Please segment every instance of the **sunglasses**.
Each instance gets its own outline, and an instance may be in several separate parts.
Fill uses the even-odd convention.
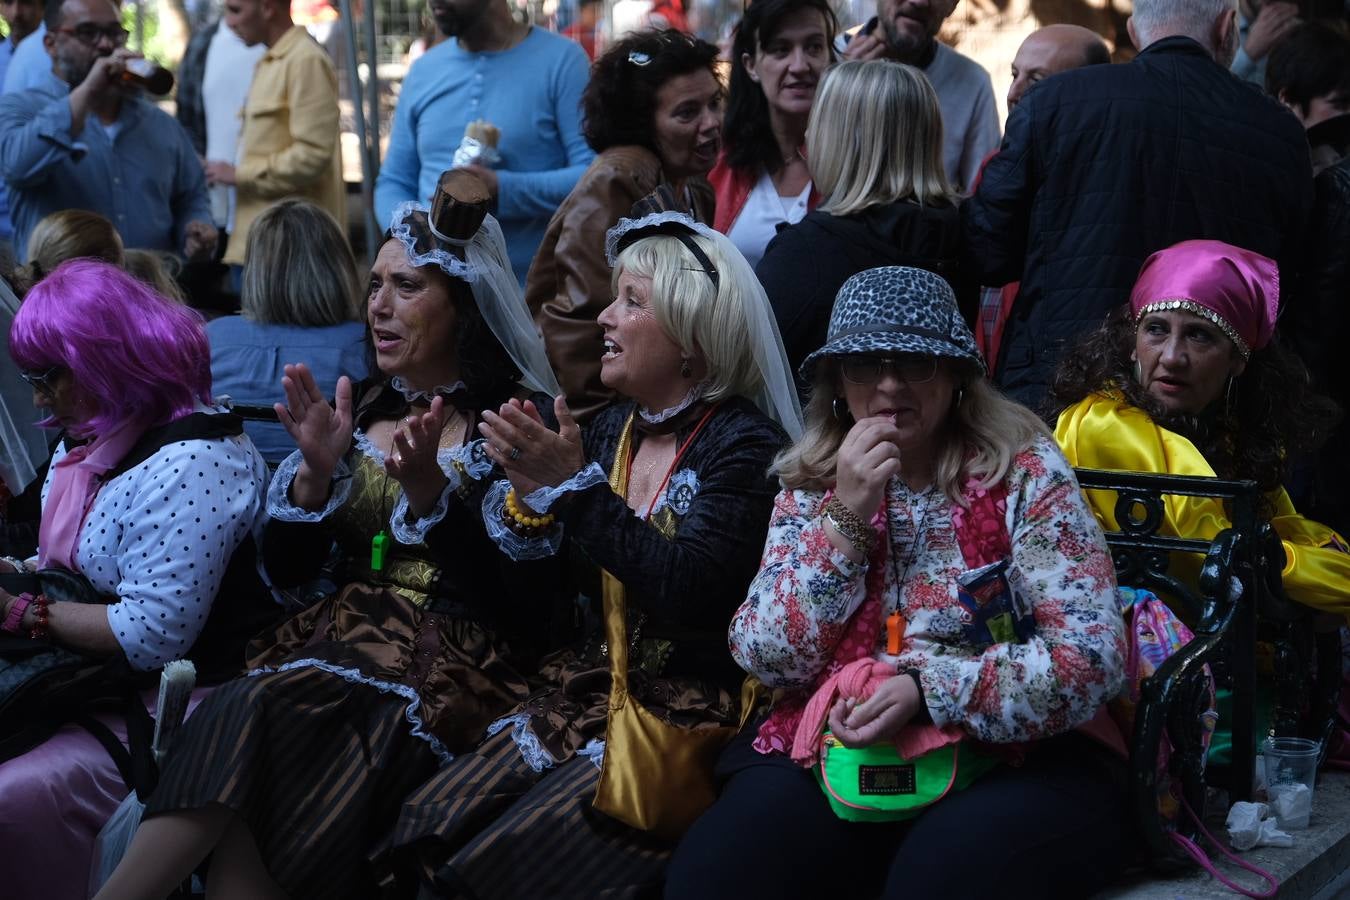
[[[20,371],[19,375],[32,389],[50,398],[56,397],[52,382],[66,370],[61,366],[53,366],[43,372]]]
[[[935,377],[938,365],[937,357],[915,354],[895,357],[867,356],[845,356],[840,363],[840,371],[846,381],[858,385],[873,385],[880,381],[884,373],[889,371],[898,381],[909,384],[920,384],[929,382]]]

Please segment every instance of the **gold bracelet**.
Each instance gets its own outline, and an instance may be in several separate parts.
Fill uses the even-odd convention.
[[[835,530],[851,544],[854,549],[865,556],[869,556],[877,539],[872,527],[835,496],[824,506],[823,515],[833,526]]]
[[[552,526],[557,519],[553,514],[547,514],[539,515],[530,510],[520,501],[514,488],[509,488],[506,494],[504,508],[508,526],[519,533],[533,535]]]

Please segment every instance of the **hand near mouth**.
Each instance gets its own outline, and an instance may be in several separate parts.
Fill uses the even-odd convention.
[[[869,520],[879,507],[887,481],[900,471],[900,435],[893,415],[875,415],[858,420],[845,437],[838,452],[836,497],[862,519]]]
[[[860,60],[864,61],[887,58],[889,49],[883,38],[874,31],[866,34],[859,32],[848,43],[842,57],[847,60]]]

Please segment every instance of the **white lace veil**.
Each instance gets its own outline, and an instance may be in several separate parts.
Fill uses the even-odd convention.
[[[803,420],[795,385],[771,305],[752,268],[728,237],[678,211],[662,211],[634,219],[622,219],[606,234],[606,258],[612,268],[623,248],[642,237],[673,234],[670,226],[681,227],[714,243],[719,249],[725,271],[717,272],[718,298],[738,295],[745,306],[748,349],[752,354],[761,377],[761,387],[755,396],[750,397],[764,413],[779,423],[795,443],[803,434]],[[703,274],[694,274],[689,277],[707,277]]]
[[[451,277],[469,283],[477,307],[486,324],[522,373],[522,384],[529,389],[555,396],[562,393],[548,361],[542,337],[531,316],[518,282],[511,269],[501,228],[493,216],[487,215],[473,237],[464,242],[438,235],[430,223],[428,205],[406,201],[395,208],[389,232],[403,244],[410,260],[417,267],[435,265]],[[445,247],[462,247],[463,259]]]
[[[29,486],[36,476],[37,470],[48,457],[47,436],[34,423],[41,417],[32,405],[32,390],[19,376],[19,369],[10,356],[8,345],[9,333],[20,302],[6,283],[0,278],[0,405],[0,476],[11,494],[18,495]]]

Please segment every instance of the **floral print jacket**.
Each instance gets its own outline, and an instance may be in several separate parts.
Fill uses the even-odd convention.
[[[898,477],[888,483],[884,512],[891,548],[883,581],[886,612],[896,610],[896,582],[903,582],[897,606],[907,625],[899,656],[886,654],[884,623],[877,622],[877,658],[894,663],[899,671],[917,670],[928,711],[935,725],[957,724],[976,740],[1000,743],[1022,742],[1062,734],[1086,722],[1123,687],[1126,634],[1115,592],[1114,568],[1100,529],[1065,458],[1049,438],[1040,438],[1016,457],[1005,482],[1008,491],[1006,521],[1011,547],[1010,581],[1033,612],[1035,633],[1023,643],[972,644],[963,629],[963,608],[957,598],[957,577],[966,569],[947,498],[934,490],[915,495]],[[830,661],[847,623],[863,603],[867,564],[853,562],[835,548],[823,530],[825,493],[783,490],[777,496],[761,567],[730,627],[729,642],[736,662],[771,688],[809,689]]]

